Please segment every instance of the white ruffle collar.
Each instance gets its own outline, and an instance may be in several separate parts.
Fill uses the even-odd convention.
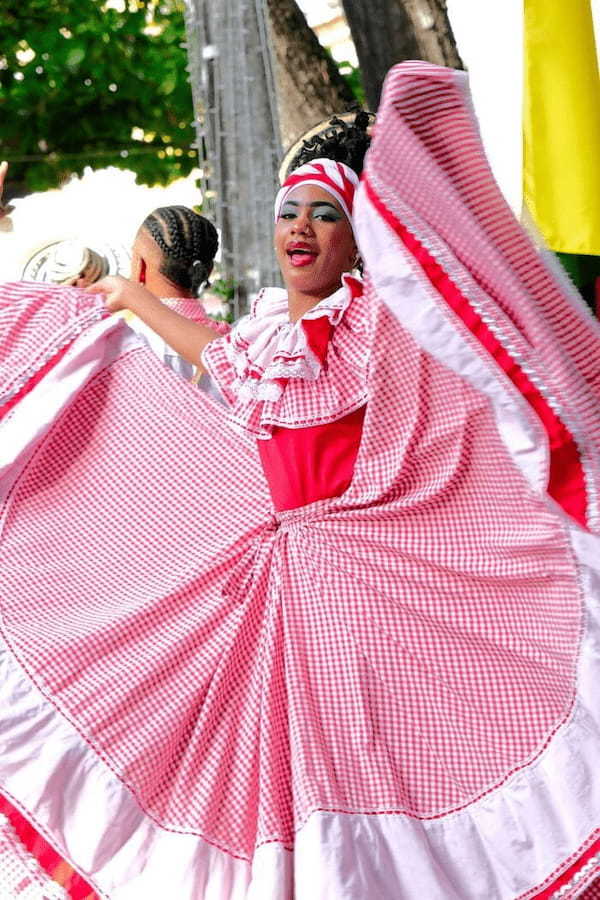
[[[250,313],[239,321],[228,337],[225,348],[228,359],[235,371],[236,377],[229,389],[241,400],[277,401],[283,392],[282,381],[290,379],[317,380],[325,363],[311,347],[308,332],[312,321],[326,317],[333,327],[339,323],[352,300],[361,290],[361,281],[345,274],[340,289],[308,311],[297,322],[290,322],[286,291],[278,288],[263,288],[253,303]]]

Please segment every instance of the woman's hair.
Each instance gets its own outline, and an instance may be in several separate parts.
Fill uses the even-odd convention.
[[[142,228],[147,230],[157,244],[163,255],[163,260],[159,268],[160,272],[173,283],[196,297],[204,284],[208,282],[219,243],[217,231],[212,222],[185,206],[170,206],[156,209],[142,222]]]
[[[293,170],[315,159],[326,158],[346,164],[360,176],[363,168],[364,158],[371,141],[367,130],[373,123],[375,118],[374,114],[360,110],[357,114],[345,115],[343,119],[334,115],[324,127],[317,126],[318,130],[314,131],[302,140],[301,147],[296,151],[299,142],[293,147],[284,161],[285,169],[284,177],[288,176]],[[292,153],[292,159],[287,162]]]

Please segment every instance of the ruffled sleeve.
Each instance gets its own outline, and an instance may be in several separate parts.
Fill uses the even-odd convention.
[[[265,289],[256,299],[249,314],[242,319],[227,336],[210,343],[204,351],[201,361],[230,407],[230,420],[237,429],[263,439],[270,438],[274,427],[300,428],[333,422],[361,407],[367,400],[366,373],[368,354],[369,323],[362,291],[362,281],[345,275],[340,290],[314,307],[296,323],[289,322],[286,292],[280,289]]]

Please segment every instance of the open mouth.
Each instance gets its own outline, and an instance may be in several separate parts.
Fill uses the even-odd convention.
[[[312,264],[317,258],[317,252],[309,248],[303,248],[295,247],[287,250],[287,254],[292,265],[296,267],[302,267]]]

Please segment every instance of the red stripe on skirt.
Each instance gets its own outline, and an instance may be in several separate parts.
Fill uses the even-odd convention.
[[[9,411],[29,393],[30,393],[37,384],[54,368],[67,352],[74,341],[70,341],[66,346],[62,348],[35,373],[17,393],[0,408],[0,421],[7,415]]]
[[[85,880],[56,852],[46,840],[33,826],[4,796],[0,794],[0,813],[6,815],[26,851],[32,854],[49,877],[66,890],[71,900],[99,900],[98,896]]]
[[[577,862],[572,865],[557,878],[547,887],[535,896],[532,900],[552,900],[558,890],[562,887],[569,884],[580,870],[600,849],[600,837],[578,857]],[[587,892],[587,888],[581,896],[581,900],[585,899]],[[587,887],[595,889],[596,881]]]
[[[367,178],[363,176],[365,187],[370,201],[381,216],[393,230],[419,264],[425,275],[433,286],[510,379],[538,416],[548,435],[550,455],[550,465],[547,492],[568,514],[585,527],[587,526],[587,495],[584,472],[578,448],[571,433],[551,408],[543,396],[500,343],[446,273],[433,257],[384,204]]]

